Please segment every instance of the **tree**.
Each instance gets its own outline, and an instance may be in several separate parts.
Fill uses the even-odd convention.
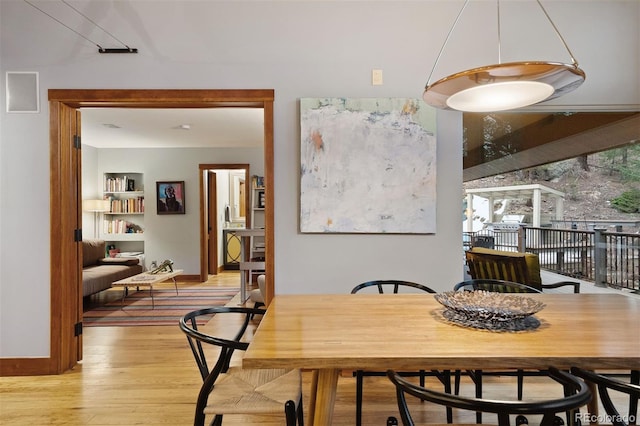
[[[611,201],[611,205],[616,209],[621,212],[626,213],[633,213],[640,212],[640,189],[634,188],[633,189],[626,191]]]

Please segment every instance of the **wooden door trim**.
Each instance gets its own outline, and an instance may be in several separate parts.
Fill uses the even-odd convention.
[[[205,236],[205,230],[207,226],[206,203],[207,205],[207,192],[205,188],[204,176],[204,172],[208,170],[223,169],[233,170],[236,169],[245,169],[245,182],[250,182],[250,164],[228,163],[212,164],[208,163],[206,164],[199,164],[200,196],[200,259],[201,281],[206,281],[208,271],[207,264],[208,260],[205,255],[207,243]],[[245,216],[246,223],[250,223],[251,216],[251,212],[247,211],[247,216]],[[245,191],[245,203],[248,203],[249,199],[249,191]]]
[[[62,300],[66,289],[77,285],[79,262],[76,258],[79,244],[71,245],[62,238],[77,216],[77,211],[69,212],[69,193],[76,189],[65,184],[63,167],[70,154],[63,140],[69,133],[69,123],[63,112],[66,108],[100,107],[129,108],[203,108],[226,107],[250,107],[263,108],[265,119],[264,125],[265,137],[265,182],[273,189],[273,113],[274,89],[238,90],[233,89],[213,90],[171,90],[54,89],[49,89],[48,94],[50,113],[50,290],[51,297],[50,338],[50,357],[32,358],[11,358],[3,359],[0,375],[22,375],[59,374],[71,368],[63,360],[63,352],[69,345],[68,332],[65,322],[78,313],[68,311]],[[273,212],[267,211],[265,216],[267,256],[266,260],[267,285],[273,287],[274,267],[274,252],[273,247],[274,233]],[[272,207],[273,191],[266,191],[266,202]],[[273,295],[273,288],[267,290],[267,295]]]

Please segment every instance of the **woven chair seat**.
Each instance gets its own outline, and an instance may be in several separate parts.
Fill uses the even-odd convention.
[[[206,408],[203,410],[207,414],[245,414],[282,413],[284,404],[290,400],[295,401],[299,400],[301,393],[301,373],[299,369],[288,370],[282,369],[252,369],[230,368],[227,373],[220,374],[209,396]]]

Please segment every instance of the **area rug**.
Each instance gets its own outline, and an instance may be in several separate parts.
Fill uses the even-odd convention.
[[[191,288],[180,289],[177,296],[174,288],[154,288],[153,293],[156,307],[152,309],[152,300],[148,289],[142,289],[138,291],[130,291],[123,303],[119,300],[113,301],[83,313],[83,326],[130,326],[167,325],[176,326],[180,318],[191,311],[214,306],[224,306],[239,292],[238,288],[221,287]],[[204,325],[210,317],[202,317],[199,322]]]

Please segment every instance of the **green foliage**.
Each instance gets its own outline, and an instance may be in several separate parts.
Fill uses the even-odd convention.
[[[634,182],[640,181],[640,144],[632,144],[624,147],[606,151],[602,153],[603,157],[610,163],[610,171],[618,173],[623,181]]]
[[[630,190],[626,191],[611,201],[611,205],[619,211],[625,213],[631,213],[640,212],[640,189],[635,188]]]

